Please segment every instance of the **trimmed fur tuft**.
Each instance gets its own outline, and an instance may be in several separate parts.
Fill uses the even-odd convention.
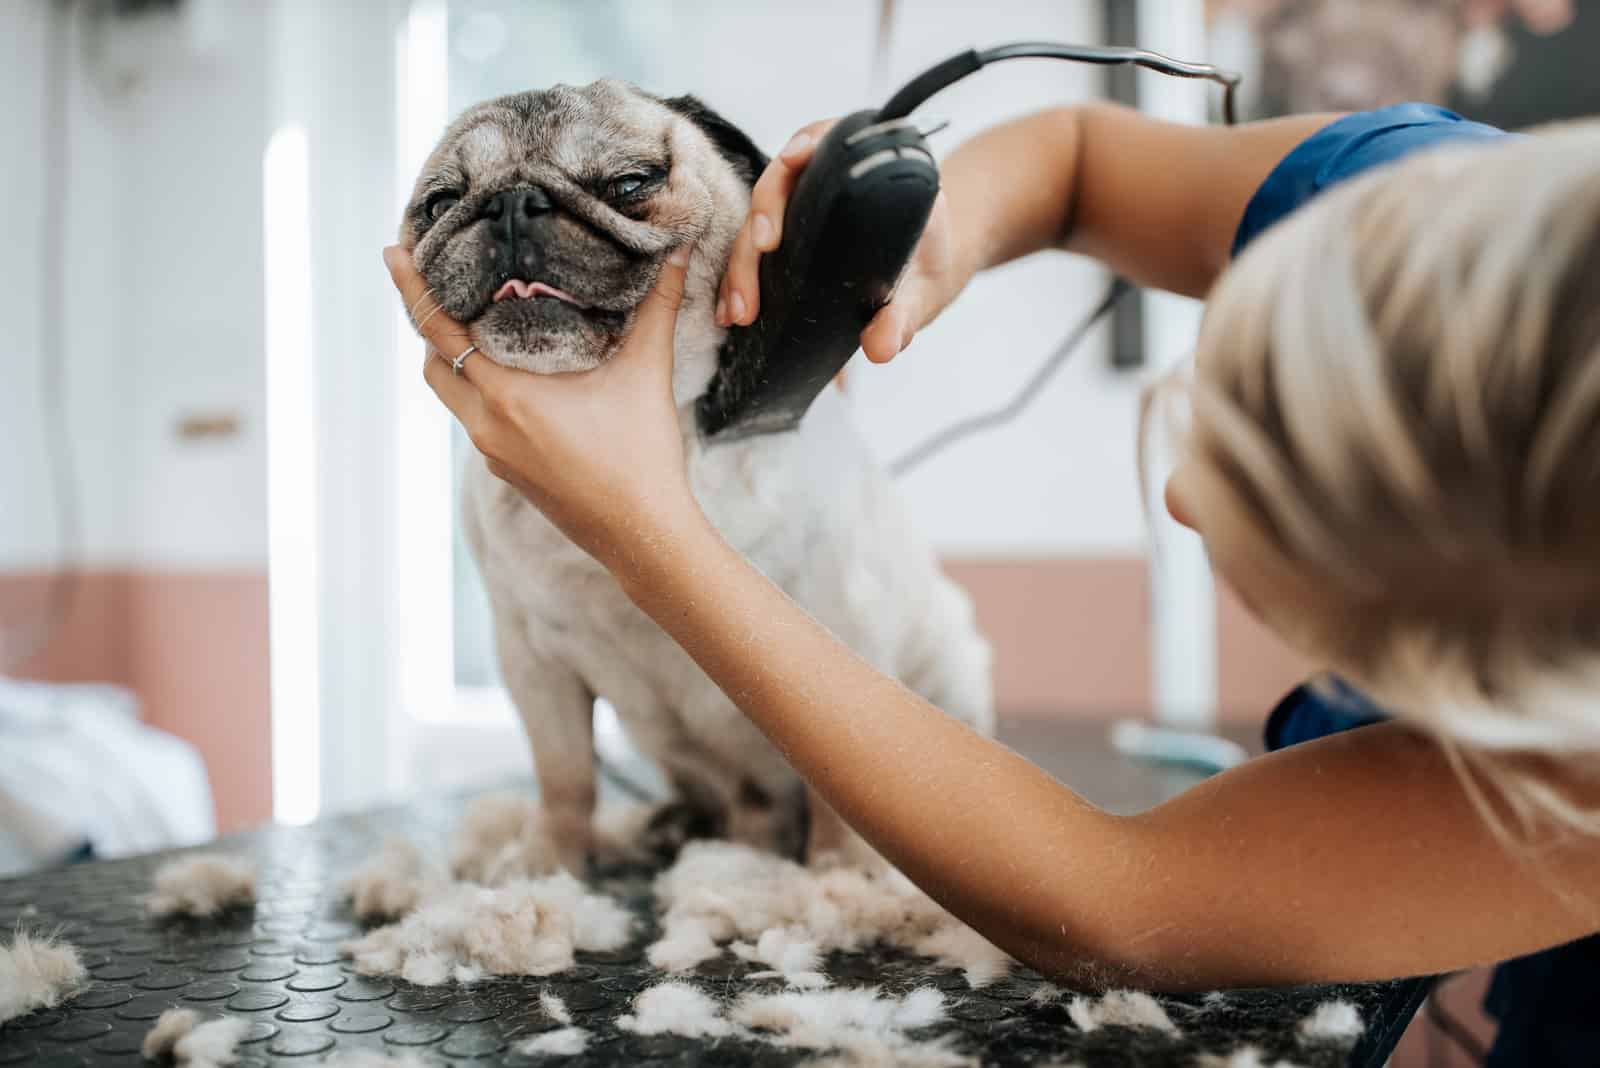
[[[1309,1042],[1335,1042],[1348,1045],[1359,1039],[1366,1029],[1359,1008],[1351,1002],[1337,999],[1321,1003],[1314,1011],[1299,1023],[1296,1031],[1301,1040]]]
[[[158,1019],[143,1041],[141,1051],[146,1060],[160,1060],[170,1058],[178,1068],[224,1068],[238,1060],[237,1047],[250,1026],[249,1020],[235,1017],[214,1018],[203,1022],[196,1010],[172,1008],[166,1011]]]
[[[404,838],[392,837],[386,841],[381,850],[366,861],[347,878],[343,887],[350,896],[354,913],[362,921],[398,919],[411,912],[421,903],[442,893],[449,882],[445,874],[429,865],[419,847]]]
[[[537,799],[515,792],[503,792],[476,797],[469,805],[458,828],[451,869],[456,878],[491,886],[500,886],[512,880],[535,878],[552,874],[559,868],[556,851],[544,825],[543,809]]]
[[[589,1032],[580,1027],[567,1027],[557,1030],[546,1032],[517,1044],[514,1048],[520,1054],[531,1056],[571,1056],[583,1053],[587,1049]]]
[[[74,946],[47,938],[40,938],[18,930],[10,945],[0,945],[0,1024],[40,1009],[52,1008],[75,995],[87,982],[87,973]]]
[[[160,865],[154,876],[154,891],[146,900],[148,911],[156,917],[179,915],[202,918],[210,917],[225,909],[254,903],[256,892],[256,868],[254,862],[246,858],[215,853],[197,853],[179,857]]]
[[[772,971],[754,973],[748,978],[755,979],[779,977],[792,987],[814,989],[829,986],[829,980],[820,970],[820,955],[815,941],[803,929],[791,927],[782,928],[774,927],[763,932],[755,945],[743,942],[733,943],[731,947],[734,953],[744,959],[767,964]]]
[[[824,1063],[851,1068],[874,1068],[893,1065],[909,1068],[976,1068],[977,1059],[956,1051],[949,1040],[916,1040],[908,1034],[946,1021],[944,995],[932,988],[923,986],[899,998],[882,995],[875,987],[745,996],[734,1006],[731,1016],[740,1026],[764,1033],[758,1036],[780,1047],[800,1048],[837,1054]]]
[[[620,1030],[646,1035],[669,1033],[689,1037],[725,1037],[733,1034],[737,1029],[723,1017],[720,1005],[698,988],[682,981],[666,981],[646,989],[634,998],[632,1013],[617,1018],[616,1025]]]
[[[545,990],[540,995],[540,1002],[543,1012],[550,1018],[558,1023],[569,1026],[572,1022],[572,1017],[562,998]]]
[[[1141,1028],[1159,1030],[1176,1036],[1181,1032],[1159,1002],[1147,993],[1133,990],[1111,990],[1099,998],[1075,997],[1068,1006],[1069,1017],[1080,1030],[1086,1033],[1105,1027]]]

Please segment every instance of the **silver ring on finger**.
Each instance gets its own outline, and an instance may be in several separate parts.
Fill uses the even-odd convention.
[[[449,362],[453,373],[458,376],[461,375],[463,366],[467,358],[472,354],[478,351],[477,345],[470,345],[467,349],[462,352],[456,357]]]

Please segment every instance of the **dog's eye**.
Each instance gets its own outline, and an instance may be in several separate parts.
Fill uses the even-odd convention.
[[[643,173],[628,173],[612,179],[607,183],[606,192],[608,199],[626,200],[637,196],[648,186],[659,180],[659,176]]]
[[[456,194],[445,192],[439,192],[429,197],[425,204],[424,213],[429,222],[435,222],[458,203],[460,198]]]

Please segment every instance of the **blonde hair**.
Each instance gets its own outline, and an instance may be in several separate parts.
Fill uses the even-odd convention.
[[[1600,818],[1573,802],[1555,781],[1594,776],[1600,747],[1600,123],[1580,123],[1486,146],[1435,149],[1332,189],[1264,235],[1228,270],[1211,294],[1189,397],[1188,452],[1237,503],[1236,513],[1262,551],[1312,581],[1327,609],[1304,621],[1292,639],[1323,654],[1391,712],[1444,740],[1471,787],[1482,777],[1527,825],[1537,815],[1600,831]],[[1530,753],[1559,758],[1560,776],[1546,775],[1552,762],[1527,759]]]

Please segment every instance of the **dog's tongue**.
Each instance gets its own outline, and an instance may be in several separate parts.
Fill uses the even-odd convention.
[[[525,300],[540,295],[550,296],[576,306],[582,306],[576,298],[562,290],[542,282],[529,283],[522,280],[513,278],[504,283],[492,298],[495,303],[512,296]]]

